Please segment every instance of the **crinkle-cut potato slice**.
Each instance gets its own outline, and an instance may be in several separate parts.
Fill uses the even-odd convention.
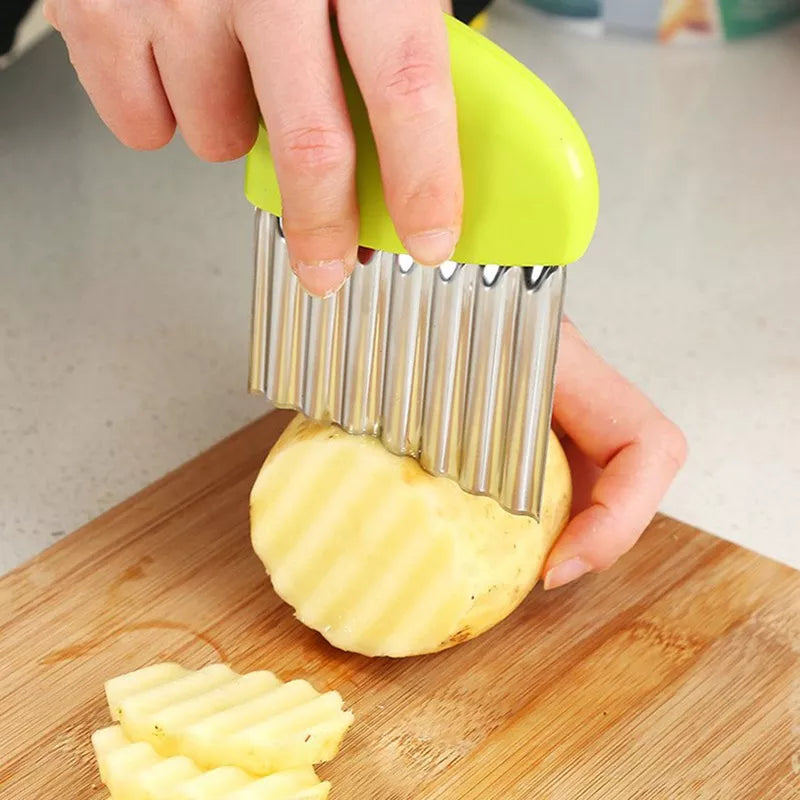
[[[296,680],[284,684],[271,672],[262,671],[240,675],[224,664],[211,664],[198,671],[187,670],[174,663],[153,665],[106,682],[106,694],[112,718],[120,723],[126,736],[134,742],[148,742],[162,757],[185,755],[203,769],[233,765],[256,775],[265,775],[282,770],[325,762],[334,757],[345,733],[353,720],[352,712],[343,710],[342,695],[334,691],[319,693],[306,681]]]
[[[375,437],[349,435],[336,426],[319,424],[298,415],[289,425],[263,464],[251,493],[251,527],[253,548],[264,564],[277,594],[293,607],[300,621],[323,634],[333,646],[371,656],[409,656],[441,650],[479,635],[511,613],[538,581],[547,554],[568,519],[572,489],[569,467],[557,437],[550,435],[541,521],[507,512],[494,499],[467,494],[452,480],[428,475],[415,460],[391,455]]]
[[[201,770],[192,760],[184,756],[161,757],[147,742],[132,742],[124,733],[120,725],[96,731],[92,740],[102,781],[108,788],[114,800],[326,800],[331,786],[328,782],[320,782],[311,765],[275,773],[266,777],[256,777],[236,767],[221,767],[206,771]]]

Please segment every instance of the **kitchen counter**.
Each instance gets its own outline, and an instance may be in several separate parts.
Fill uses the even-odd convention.
[[[601,179],[601,220],[589,253],[570,271],[567,310],[591,341],[684,428],[690,443],[690,460],[662,506],[666,512],[800,568],[800,537],[796,517],[800,479],[800,226],[800,27],[733,45],[662,48],[630,38],[588,38],[564,31],[524,8],[502,3],[493,13],[490,34],[535,70],[573,109],[594,147]],[[77,83],[60,40],[51,35],[0,75],[0,475],[0,573],[17,564],[260,414],[265,405],[245,392],[249,327],[252,219],[241,192],[242,164],[208,166],[195,160],[178,140],[158,154],[138,154],[122,148],[99,122]]]

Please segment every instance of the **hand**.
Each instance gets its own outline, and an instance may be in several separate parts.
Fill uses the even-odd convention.
[[[554,427],[565,435],[563,442],[570,464],[574,483],[573,516],[551,552],[545,567],[544,588],[549,589],[563,585],[588,572],[605,570],[633,546],[653,517],[667,489],[686,459],[686,441],[679,428],[662,414],[656,406],[593,351],[570,322],[566,319],[562,324],[554,404]]]
[[[170,141],[177,125],[191,149],[209,162],[236,159],[249,151],[256,138],[259,108],[268,129],[284,206],[283,225],[295,273],[310,292],[323,295],[338,289],[357,261],[358,213],[354,180],[355,147],[334,51],[328,0],[149,0],[145,2],[117,2],[113,0],[46,0],[45,15],[65,38],[73,65],[102,119],[124,144],[140,149],[157,149]],[[344,46],[366,103],[379,154],[387,206],[404,245],[418,262],[432,266],[450,258],[461,228],[462,190],[454,95],[451,79],[446,31],[439,0],[337,0],[335,13]]]

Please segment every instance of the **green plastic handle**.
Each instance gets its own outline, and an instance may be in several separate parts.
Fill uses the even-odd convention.
[[[447,15],[452,70],[458,110],[458,126],[465,195],[462,231],[453,259],[465,263],[512,265],[565,265],[582,257],[594,233],[598,211],[598,181],[592,154],[578,123],[557,96],[522,64],[480,34]],[[342,54],[341,71],[357,146],[357,189],[360,212],[360,245],[394,253],[405,253],[386,208],[376,150],[365,107],[352,72]],[[266,131],[262,124],[256,144],[246,160],[245,194],[253,205],[279,216],[283,209]]]

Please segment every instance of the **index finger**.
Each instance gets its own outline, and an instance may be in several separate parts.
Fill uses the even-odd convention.
[[[553,417],[582,453],[603,470],[592,491],[591,505],[572,519],[551,552],[546,567],[545,588],[553,588],[573,580],[586,572],[608,568],[632,546],[649,523],[666,491],[686,457],[686,444],[682,433],[644,394],[594,352],[567,319],[562,325]]]
[[[415,260],[426,265],[436,265],[451,258],[460,231],[463,197],[455,99],[451,76],[447,32],[439,0],[384,0],[377,15],[374,0],[338,0],[337,17],[344,47],[365,101],[378,152],[387,206],[400,239]]]
[[[237,32],[246,52],[258,101],[267,127],[283,204],[282,228],[286,238],[292,266],[303,286],[314,295],[325,295],[337,290],[352,271],[357,258],[358,216],[355,182],[355,144],[339,73],[328,8],[326,0],[255,0],[238,4]]]

